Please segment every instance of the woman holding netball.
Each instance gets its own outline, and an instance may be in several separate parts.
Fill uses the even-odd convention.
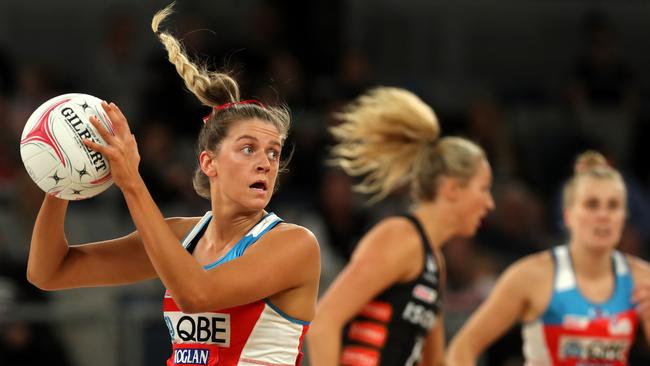
[[[589,151],[579,156],[575,165],[575,173],[566,184],[563,191],[564,221],[569,233],[569,242],[544,252],[525,257],[509,267],[499,280],[494,290],[451,342],[447,364],[451,366],[464,366],[475,365],[480,354],[517,321],[523,322],[523,352],[527,365],[608,365],[617,366],[628,365],[627,356],[639,322],[646,334],[650,336],[650,265],[643,260],[620,253],[615,248],[621,236],[626,215],[626,188],[620,173],[609,165],[600,153]]]
[[[332,130],[339,142],[333,151],[336,163],[350,175],[366,177],[357,187],[363,192],[375,194],[372,201],[381,199],[405,183],[410,185],[414,203],[412,211],[382,220],[362,238],[351,260],[321,300],[308,339],[311,365],[438,365],[442,362],[444,341],[441,302],[441,295],[444,282],[444,267],[440,249],[452,236],[472,236],[479,226],[481,219],[494,205],[491,193],[491,169],[481,148],[469,141],[458,137],[440,137],[438,121],[431,108],[410,92],[395,88],[377,88],[362,96],[341,113],[342,124]]]
[[[104,103],[103,107],[114,125],[114,136],[107,132],[96,119],[92,121],[106,142],[106,147],[86,140],[85,145],[109,158],[114,181],[124,196],[137,231],[124,237],[85,245],[69,246],[63,232],[67,202],[46,195],[35,224],[29,256],[28,279],[41,289],[54,290],[68,288],[128,284],[156,277],[161,279],[167,290],[164,297],[164,316],[172,338],[173,353],[166,364],[243,365],[296,365],[300,363],[302,339],[314,314],[320,272],[318,243],[306,228],[284,222],[276,215],[265,211],[273,192],[280,167],[280,153],[289,128],[289,115],[287,109],[267,106],[255,101],[240,101],[238,84],[226,74],[209,72],[191,63],[174,37],[158,30],[160,23],[171,13],[171,5],[154,16],[152,26],[186,85],[204,105],[212,107],[212,112],[205,118],[198,142],[199,166],[194,177],[194,185],[198,193],[211,201],[211,210],[201,217],[174,218],[164,219],[138,172],[139,156],[137,146],[126,119],[117,106]]]

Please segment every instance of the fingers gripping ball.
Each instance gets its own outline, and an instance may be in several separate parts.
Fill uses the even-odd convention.
[[[92,197],[104,191],[113,184],[109,162],[102,154],[87,147],[82,143],[82,139],[89,139],[103,145],[107,144],[89,121],[90,116],[95,115],[109,132],[113,133],[112,123],[102,108],[100,99],[87,94],[73,93],[54,97],[37,108],[29,118],[21,136],[20,148],[21,158],[28,173],[34,182],[45,192],[56,197],[68,200],[79,200]]]

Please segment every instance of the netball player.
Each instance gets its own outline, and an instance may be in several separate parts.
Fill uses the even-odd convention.
[[[131,133],[126,119],[117,106],[103,102],[103,107],[113,123],[114,136],[92,119],[106,143],[106,147],[86,140],[85,145],[109,158],[113,179],[123,194],[137,231],[127,236],[102,242],[70,246],[63,233],[67,202],[46,195],[35,224],[29,256],[28,279],[41,289],[52,290],[79,287],[128,284],[156,277],[161,279],[167,290],[164,296],[164,317],[170,332],[173,350],[167,364],[236,365],[296,365],[300,363],[302,339],[314,314],[320,270],[318,245],[313,235],[304,228],[283,222],[277,215],[264,211],[273,193],[280,166],[280,153],[289,128],[288,110],[263,105],[255,101],[240,101],[238,85],[230,76],[220,73],[210,73],[190,62],[176,39],[170,34],[159,31],[159,24],[171,13],[171,5],[154,16],[152,26],[188,89],[205,105],[212,107],[212,112],[205,118],[198,142],[199,164],[194,177],[194,185],[198,194],[210,200],[212,209],[200,217],[164,219],[138,172],[139,156],[135,138]]]
[[[448,366],[474,366],[480,354],[516,322],[523,322],[523,354],[528,366],[557,365],[567,366],[588,365],[602,365],[621,366],[628,364],[627,358],[639,321],[648,336],[650,328],[650,266],[643,260],[621,253],[615,249],[620,239],[626,216],[626,188],[620,173],[609,165],[600,153],[589,151],[579,156],[575,165],[575,173],[566,184],[563,191],[564,221],[569,234],[568,243],[557,246],[550,250],[526,257],[511,265],[501,277],[492,293],[463,327],[451,343],[448,355]]]
[[[335,162],[350,175],[365,177],[358,187],[363,192],[374,194],[373,201],[381,199],[403,184],[410,185],[413,198],[413,211],[384,219],[369,231],[361,240],[351,260],[321,300],[308,339],[311,365],[437,365],[442,361],[444,341],[441,302],[441,295],[444,282],[444,267],[440,249],[453,236],[470,236],[475,233],[483,217],[494,205],[490,190],[492,172],[482,149],[470,141],[456,137],[440,137],[440,130],[436,116],[431,108],[410,92],[395,88],[378,88],[369,92],[347,107],[340,116],[343,123],[332,130],[339,142],[333,151]]]

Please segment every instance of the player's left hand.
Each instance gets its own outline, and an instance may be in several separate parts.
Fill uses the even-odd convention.
[[[106,145],[102,145],[86,139],[84,143],[87,147],[100,153],[108,159],[111,167],[111,172],[112,178],[117,186],[123,190],[140,182],[140,178],[138,169],[140,158],[135,137],[131,132],[126,118],[117,105],[102,100],[102,106],[112,123],[114,135],[108,131],[102,123],[94,116],[90,116],[90,121],[97,130],[106,143]]]
[[[637,283],[634,289],[633,294],[632,300],[637,306],[636,310],[638,314],[640,319],[645,322],[650,322],[650,282],[648,281]]]

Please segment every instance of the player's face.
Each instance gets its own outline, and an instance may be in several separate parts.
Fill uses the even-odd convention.
[[[217,176],[214,182],[217,186],[218,195],[247,208],[256,210],[265,208],[272,195],[279,169],[280,155],[282,146],[279,132],[272,124],[256,119],[235,122],[230,128],[227,135],[222,141],[216,160],[217,166]]]
[[[619,241],[623,230],[626,213],[625,190],[621,182],[614,179],[600,179],[589,177],[582,177],[576,183],[574,201],[565,211],[565,222],[571,234],[571,241],[579,245],[586,245],[592,248],[601,249],[613,249]]]
[[[460,236],[471,236],[475,234],[482,220],[488,212],[494,208],[494,201],[491,193],[492,175],[489,163],[483,158],[479,164],[476,174],[470,180],[466,186],[462,188],[463,191],[459,203],[459,208],[460,220],[462,222]]]

